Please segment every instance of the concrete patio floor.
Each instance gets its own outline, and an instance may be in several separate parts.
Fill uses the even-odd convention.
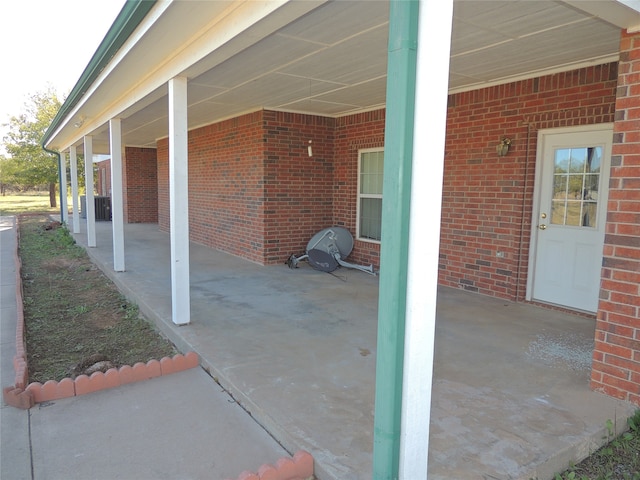
[[[245,409],[291,453],[304,448],[315,457],[316,475],[322,480],[371,479],[372,458],[378,279],[359,271],[342,268],[332,274],[320,273],[304,263],[292,271],[286,265],[262,266],[192,243],[190,251],[191,277],[191,325],[177,327],[171,321],[170,253],[169,236],[150,224],[125,224],[126,273],[113,273],[111,222],[96,222],[97,248],[87,248],[91,257],[156,326],[181,349],[198,352],[202,365]],[[613,420],[620,432],[635,407],[588,389],[595,322],[591,319],[446,288],[439,289],[429,466],[429,479],[545,479],[596,448],[606,435],[606,420]],[[86,246],[85,221],[81,233],[74,235],[78,244]]]

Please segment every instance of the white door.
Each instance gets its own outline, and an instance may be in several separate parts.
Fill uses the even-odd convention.
[[[612,126],[608,124],[574,129],[540,130],[538,142],[538,154],[530,268],[528,298],[535,300],[590,312],[597,312],[604,241],[612,134]]]

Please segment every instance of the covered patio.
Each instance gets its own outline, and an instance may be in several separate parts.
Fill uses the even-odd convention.
[[[96,222],[97,247],[86,249],[94,261],[180,349],[197,351],[203,367],[277,440],[289,451],[305,449],[314,455],[316,474],[320,479],[351,480],[371,478],[376,350],[378,278],[359,271],[342,268],[332,274],[315,271],[305,263],[293,271],[285,265],[262,266],[197,244],[191,243],[191,324],[177,327],[171,320],[170,237],[152,224],[125,224],[127,272],[114,273],[111,222]],[[512,479],[547,478],[594,450],[606,436],[606,421],[611,419],[620,431],[633,406],[589,389],[595,320],[441,286],[438,295],[429,467],[429,479]],[[84,221],[75,241],[87,247],[87,236]]]
[[[89,173],[95,153],[111,156],[112,235],[94,222],[93,175],[86,175],[87,215],[85,243],[111,273],[143,308],[180,345],[200,352],[205,366],[284,444],[309,449],[317,459],[320,478],[368,478],[386,478],[425,478],[428,450],[433,477],[514,478],[545,477],[565,466],[557,453],[579,448],[587,454],[586,438],[601,440],[605,422],[627,408],[589,389],[638,404],[638,194],[637,169],[640,12],[633,1],[364,2],[290,1],[150,2],[128,1],[45,135],[43,146],[58,153],[62,173],[70,161],[74,218],[71,223],[62,200],[62,218],[82,237],[78,214],[77,156],[80,148]],[[310,236],[329,225],[343,226],[355,234],[352,262],[380,266],[380,283],[361,272],[340,272],[341,278],[282,266],[289,253],[300,253]],[[538,302],[592,315],[565,316],[519,303]],[[436,327],[432,445],[428,445],[432,360]],[[482,295],[460,299],[462,289]]]

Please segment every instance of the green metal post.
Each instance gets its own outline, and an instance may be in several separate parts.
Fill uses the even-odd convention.
[[[387,77],[384,169],[378,323],[373,456],[373,479],[378,480],[397,480],[399,473],[399,457],[406,302],[412,159],[419,1],[391,0],[390,4],[389,43]]]

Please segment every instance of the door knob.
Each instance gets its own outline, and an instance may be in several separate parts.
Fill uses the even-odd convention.
[[[546,230],[547,226],[548,225],[542,224],[537,227],[542,230]]]

